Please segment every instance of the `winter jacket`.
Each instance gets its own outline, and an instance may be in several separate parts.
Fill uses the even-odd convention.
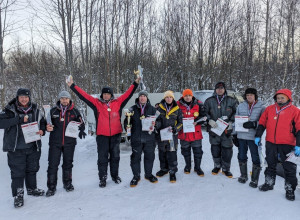
[[[179,99],[181,100],[176,101],[179,107],[182,112],[183,118],[194,118],[194,121],[196,121],[201,118],[205,116],[204,107],[202,102],[198,100],[194,97],[193,98],[191,103],[190,110],[188,110],[188,108],[185,103],[183,97]],[[190,142],[197,140],[203,139],[201,128],[201,124],[204,122],[199,122],[195,127],[195,132],[185,133],[183,132],[183,128],[180,132],[179,130],[178,137],[181,141],[182,140]]]
[[[113,136],[117,134],[122,133],[121,116],[123,107],[125,106],[134,93],[138,85],[135,81],[125,93],[116,99],[112,99],[109,103],[105,102],[102,98],[98,99],[88,94],[80,88],[73,83],[70,88],[71,88],[73,92],[91,108],[93,109],[96,120],[96,134],[106,136]]]
[[[85,129],[81,114],[80,113],[75,107],[74,109],[74,105],[71,101],[70,104],[67,108],[66,112],[63,117],[62,114],[62,110],[60,106],[60,101],[58,101],[56,106],[51,109],[50,111],[51,121],[53,126],[53,131],[50,132],[49,145],[51,146],[55,145],[56,146],[71,146],[76,145],[78,139],[66,136],[65,137],[65,132],[68,125],[70,121],[74,121],[79,122],[81,123],[80,127],[80,131]]]
[[[156,125],[155,126],[159,133],[161,130],[170,126],[175,130],[173,137],[173,140],[175,144],[178,144],[178,134],[177,134],[182,128],[182,113],[180,109],[175,100],[173,100],[172,107],[168,113],[165,106],[166,104],[165,100],[163,99],[159,105],[158,112],[159,110],[160,114],[156,121]],[[159,137],[159,142],[161,142],[161,140]]]
[[[277,92],[276,94],[284,94],[288,96],[291,102],[281,108],[277,103],[270,106],[268,106],[262,115],[259,121],[259,126],[256,133],[255,137],[261,137],[266,128],[266,141],[270,142],[274,144],[284,144],[291,145],[295,146],[296,145],[300,146],[300,110],[292,104],[291,90],[283,89]],[[276,115],[276,109],[281,112]]]
[[[240,104],[239,104],[237,108],[236,115],[241,116],[248,116],[249,118],[249,121],[257,122],[257,125],[260,117],[264,111],[265,109],[265,107],[261,101],[256,101],[258,102],[254,105],[250,116],[249,116],[250,112],[249,105],[247,101],[245,101]],[[238,139],[249,140],[254,140],[255,138],[256,128],[252,128],[247,132],[236,132],[237,134]]]
[[[226,92],[225,91],[224,97],[220,104],[220,108],[218,108],[218,104],[217,97],[216,93],[205,101],[204,106],[205,113],[208,120],[213,119],[211,120],[217,121],[218,118],[220,118],[228,123],[229,122],[233,123],[235,118],[236,108],[238,104],[238,102],[235,98],[228,96]],[[209,124],[207,128],[209,132],[211,128]]]
[[[16,98],[15,98],[9,102],[9,103],[0,114],[0,129],[4,129],[3,144],[3,152],[14,151],[20,148],[20,144],[24,144],[26,140],[19,140],[22,138],[24,139],[21,127],[22,124],[27,124],[23,122],[24,120],[24,115],[20,114],[17,109],[16,104]],[[32,103],[32,119],[28,122],[38,122],[39,129],[43,131],[44,136],[46,129],[46,122],[42,114],[35,103]],[[40,149],[41,145],[41,141],[40,140],[33,143]],[[27,144],[32,146],[32,143]]]
[[[140,108],[138,97],[135,101],[136,104],[131,107],[131,111],[135,113],[133,115],[130,119],[131,131],[131,143],[139,143],[154,142],[155,140],[155,134],[156,133],[152,132],[151,136],[148,131],[142,131],[142,123],[141,116],[142,118],[141,110],[141,106]],[[149,100],[148,100],[145,107],[143,116],[144,115],[146,117],[150,116],[154,116],[156,112],[156,109],[151,105]],[[124,128],[126,131],[127,124],[128,126],[128,121],[127,117],[125,117],[124,122]]]

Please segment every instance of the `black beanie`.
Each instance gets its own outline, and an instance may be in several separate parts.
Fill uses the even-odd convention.
[[[113,93],[113,89],[110,87],[105,87],[103,88],[102,89],[101,96],[99,97],[103,98],[103,93],[108,93],[112,95],[112,98],[114,96]]]
[[[19,88],[16,95],[17,97],[20,96],[28,96],[30,98],[31,97],[31,93],[29,89],[23,88]]]
[[[216,89],[220,87],[224,87],[222,88],[226,89],[225,84],[224,82],[218,82],[217,84],[216,82],[215,89]]]
[[[258,100],[257,90],[254,88],[248,88],[245,90],[244,97],[243,95],[244,100],[246,100],[246,96],[247,94],[251,94],[255,95],[255,100]]]

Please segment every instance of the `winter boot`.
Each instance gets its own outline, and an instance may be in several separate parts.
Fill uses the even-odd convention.
[[[293,190],[287,190],[286,193],[286,199],[292,201],[296,200],[295,199],[295,195]]]
[[[150,176],[145,176],[145,179],[151,182],[152,183],[157,183],[158,181],[158,180],[155,176],[151,174]]]
[[[286,182],[285,185],[286,195],[286,199],[292,201],[296,200],[295,199],[294,188],[293,190],[292,185]]]
[[[175,183],[176,181],[176,177],[175,173],[170,173],[170,181],[171,183]]]
[[[239,162],[239,164],[241,175],[238,179],[238,182],[242,183],[246,183],[248,179],[247,168],[247,163],[245,162]]]
[[[259,190],[262,191],[266,191],[273,190],[273,185],[270,185],[266,183],[262,184],[264,185],[259,186]]]
[[[120,177],[119,176],[113,177],[112,175],[112,180],[117,184],[121,183],[122,181]]]
[[[44,190],[36,188],[37,189],[27,189],[27,195],[38,196],[43,196],[45,192]]]
[[[138,183],[140,180],[140,176],[134,176],[130,183],[130,187],[136,187]]]
[[[75,190],[74,189],[74,185],[73,187],[72,183],[67,184],[69,185],[64,185],[64,189],[68,192]]]
[[[48,189],[46,193],[46,197],[49,197],[54,195],[56,191],[57,179],[57,175],[48,175],[47,184]]]
[[[212,171],[212,175],[217,175],[220,171],[221,168],[217,167],[215,167]]]
[[[222,172],[226,177],[231,178],[233,177],[233,174],[229,171],[222,171]]]
[[[56,189],[51,189],[49,188],[46,193],[46,197],[54,196],[56,191]]]
[[[249,184],[250,187],[257,188],[258,184],[259,177],[261,169],[262,168],[258,165],[253,164],[252,170],[251,181]]]
[[[157,172],[156,175],[158,177],[162,177],[168,173],[168,171],[166,170],[161,170]]]
[[[265,177],[265,183],[263,185],[259,186],[259,190],[262,191],[266,191],[273,190],[275,183],[275,177],[274,177],[267,175]]]
[[[184,169],[184,173],[186,174],[190,174],[191,166],[191,156],[184,156],[185,161],[186,165]]]
[[[24,204],[24,189],[22,188],[18,188],[17,190],[17,194],[14,198],[14,206],[15,208],[22,207]]]
[[[203,177],[204,175],[204,173],[202,169],[200,168],[196,169],[195,167],[194,171],[198,174],[196,175]]]
[[[99,187],[102,188],[106,187],[106,182],[107,176],[106,175],[100,178],[100,180]]]
[[[74,190],[74,186],[72,184],[72,170],[63,170],[63,185],[65,186],[63,186],[66,191],[69,192]]]
[[[184,168],[184,173],[186,174],[190,174],[190,171],[191,169],[187,167]]]

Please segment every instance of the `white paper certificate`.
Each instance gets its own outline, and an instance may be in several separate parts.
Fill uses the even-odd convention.
[[[149,131],[153,130],[152,127],[153,129],[153,124],[152,124],[156,119],[156,117],[154,116],[149,116],[151,117],[144,118],[142,121],[142,131]]]
[[[225,129],[227,128],[228,124],[228,123],[219,118],[218,118],[216,122],[218,126],[216,127],[218,128],[213,128],[210,130],[219,136],[221,136]]]
[[[289,157],[285,160],[288,161],[300,166],[300,157],[298,157],[293,153],[295,152],[291,152],[291,153],[287,155]]]
[[[186,133],[195,132],[194,119],[193,117],[189,118],[183,118],[183,132]]]
[[[171,130],[171,127],[167,127],[167,128],[160,130],[160,133],[161,141],[164,141],[173,140],[173,134]]]
[[[247,132],[250,130],[245,128],[243,126],[244,123],[249,121],[249,117],[247,116],[237,116],[236,114],[235,119],[235,131],[240,132]]]
[[[74,121],[70,121],[68,124],[67,128],[65,132],[65,136],[71,137],[73,138],[77,138],[78,136],[79,131],[78,128],[81,123],[79,122]]]
[[[38,140],[41,140],[40,134],[38,134],[39,131],[38,122],[34,122],[26,124],[21,125],[21,126],[25,141],[25,143],[29,143],[34,142]]]

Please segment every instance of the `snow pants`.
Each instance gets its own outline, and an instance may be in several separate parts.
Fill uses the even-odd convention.
[[[121,134],[117,134],[113,136],[108,136],[98,135],[96,139],[97,143],[98,159],[98,174],[100,179],[105,178],[106,180],[107,176],[108,162],[110,165],[110,173],[112,177],[116,177],[118,176],[120,156],[120,150]]]
[[[182,140],[180,140],[181,149],[181,153],[184,157],[187,169],[191,169],[191,150],[193,151],[194,157],[194,170],[199,170],[200,168],[203,153],[202,148],[202,140],[197,140],[190,142]]]
[[[131,143],[132,151],[130,164],[134,176],[140,176],[141,170],[141,156],[144,151],[144,163],[145,177],[150,177],[152,174],[153,164],[155,157],[155,142],[154,140],[146,143],[137,142],[133,142]]]
[[[275,185],[276,175],[276,168],[278,161],[278,155],[279,155],[282,161],[285,177],[285,187],[291,187],[293,191],[294,190],[295,190],[298,183],[296,175],[297,167],[297,165],[293,163],[284,160],[288,159],[287,158],[286,154],[290,153],[294,148],[294,146],[290,145],[274,144],[270,142],[266,142],[266,159],[268,166],[265,171],[265,179],[267,184],[271,185]]]
[[[8,165],[10,169],[11,173],[11,177],[12,181],[11,184],[12,194],[14,198],[17,194],[17,189],[20,188],[24,188],[24,181],[25,179],[25,184],[27,189],[36,189],[37,187],[37,183],[36,174],[39,170],[40,166],[39,167],[39,162],[41,154],[41,153],[40,149],[38,152],[36,144],[30,148],[26,149],[17,149],[13,152],[9,152],[7,153],[8,161]]]

